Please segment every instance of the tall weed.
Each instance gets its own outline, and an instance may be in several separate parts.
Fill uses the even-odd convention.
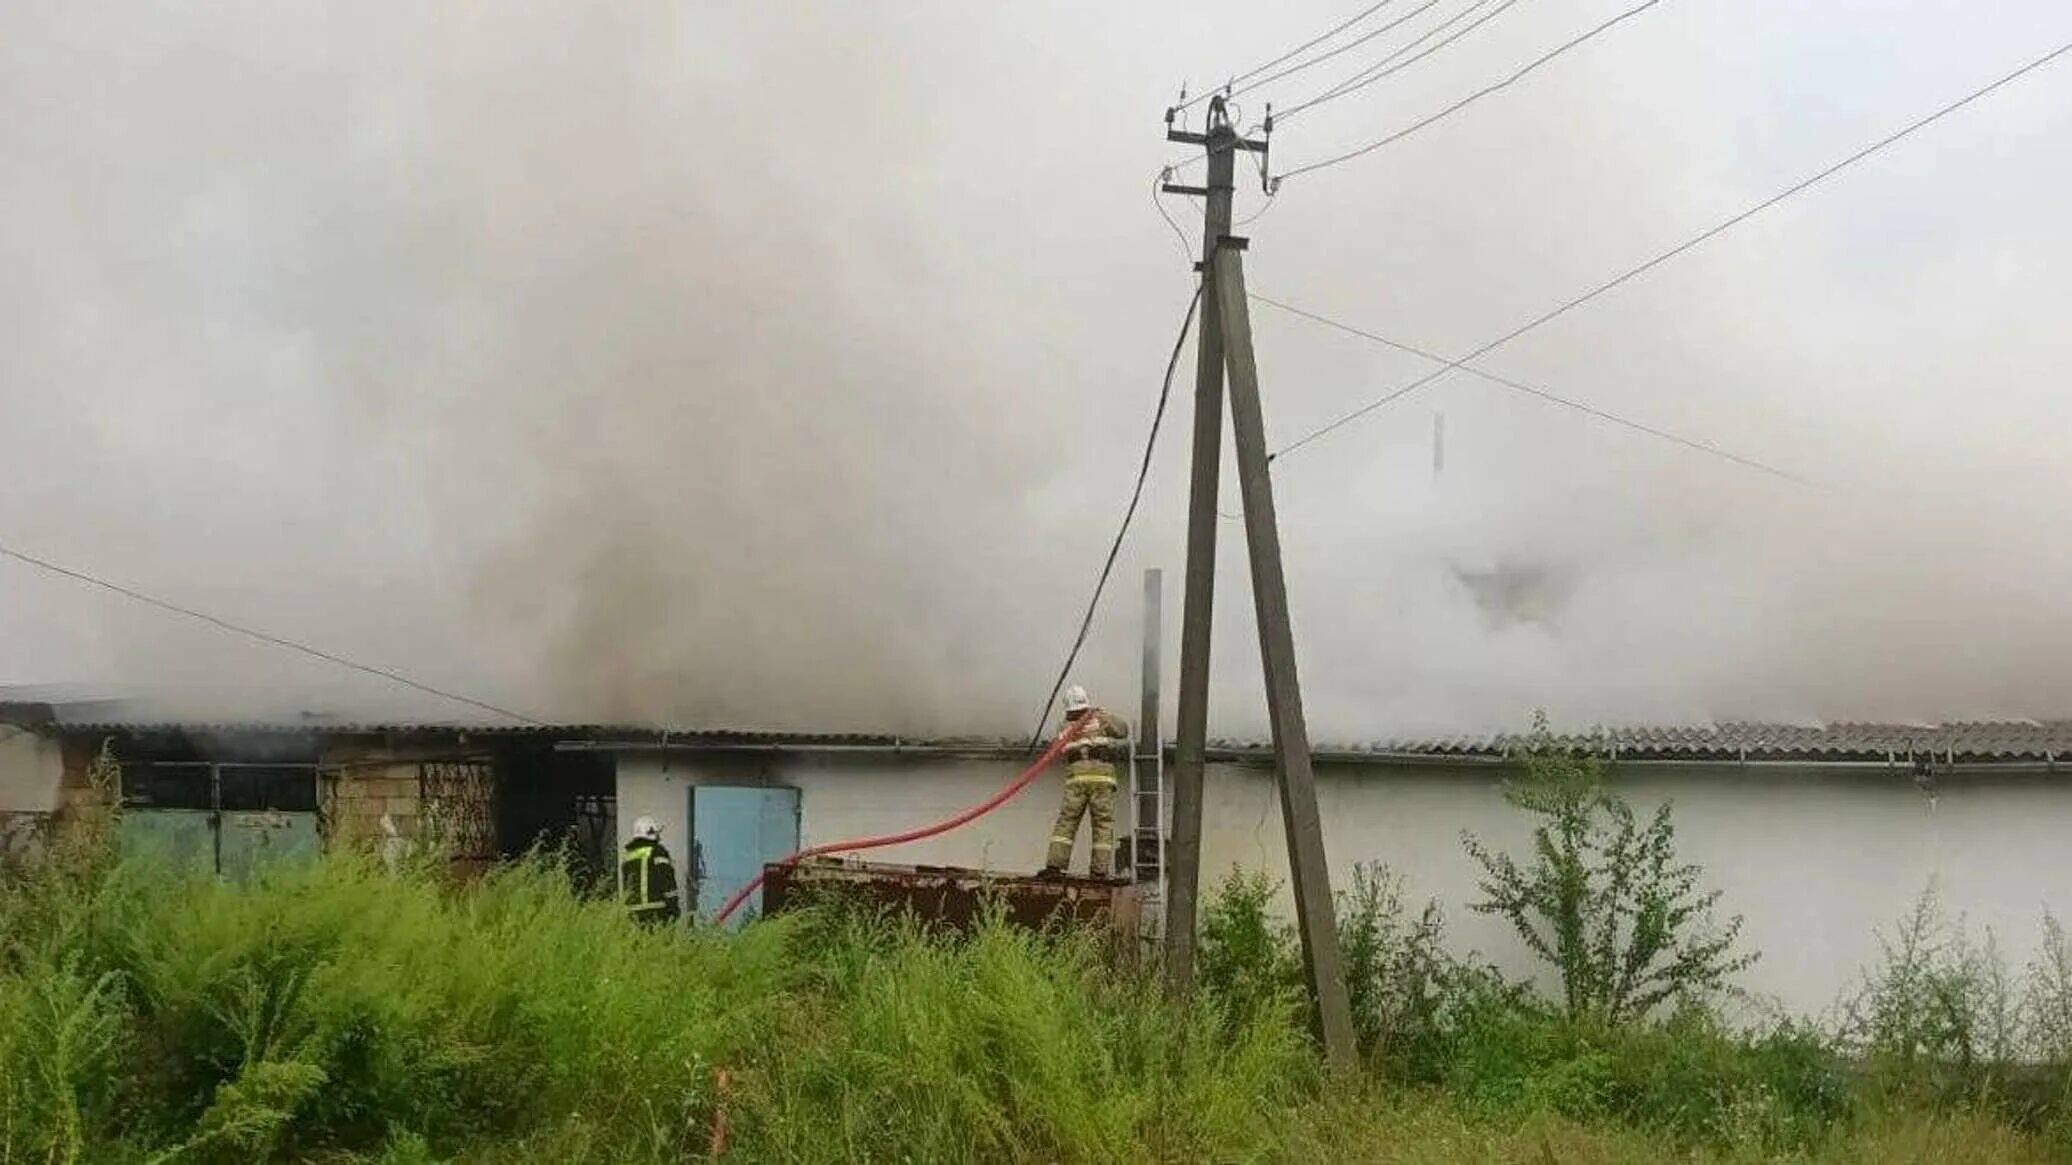
[[[1915,1101],[1988,1101],[2000,1096],[2010,1066],[2017,1060],[2021,1044],[2019,995],[1990,932],[1982,945],[1972,941],[1962,922],[1947,919],[1934,886],[1929,887],[1893,929],[1877,931],[1880,959],[1863,972],[1861,983],[1842,1006],[1839,1035],[1845,1050],[1864,1065],[1868,1078],[1879,1091]]]

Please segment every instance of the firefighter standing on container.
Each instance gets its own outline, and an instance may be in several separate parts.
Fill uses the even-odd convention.
[[[620,897],[630,917],[636,922],[650,926],[672,924],[682,917],[677,873],[669,852],[661,841],[662,826],[652,817],[643,815],[634,822],[633,835],[622,851],[618,877]]]
[[[1115,802],[1119,773],[1129,757],[1129,731],[1125,722],[1101,709],[1093,707],[1083,686],[1071,685],[1064,693],[1066,727],[1079,729],[1065,750],[1066,778],[1062,803],[1051,836],[1044,871],[1045,875],[1063,875],[1069,866],[1081,816],[1090,819],[1089,875],[1096,878],[1109,878],[1115,846]]]

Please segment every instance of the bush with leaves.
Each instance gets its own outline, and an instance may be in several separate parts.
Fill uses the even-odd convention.
[[[1486,897],[1469,908],[1509,919],[1532,952],[1558,970],[1568,1017],[1617,1024],[1640,1020],[1666,1001],[1704,997],[1719,990],[1758,956],[1734,952],[1743,919],[1738,915],[1716,927],[1710,915],[1722,892],[1699,888],[1700,866],[1677,861],[1672,810],[1665,802],[1644,825],[1627,802],[1607,787],[1603,761],[1562,749],[1553,742],[1544,715],[1536,716],[1531,744],[1516,757],[1525,774],[1504,787],[1509,803],[1541,820],[1532,833],[1532,858],[1523,864],[1463,831],[1463,844],[1484,871],[1478,886]]]
[[[1445,921],[1438,901],[1430,900],[1414,917],[1405,910],[1401,878],[1380,864],[1357,865],[1350,886],[1336,895],[1335,917],[1355,1031],[1363,1058],[1392,1078],[1430,1083],[1442,1078],[1462,1012],[1469,1007],[1506,1006],[1519,999],[1523,988],[1506,983],[1492,967],[1451,956],[1444,947]],[[1270,905],[1281,887],[1262,873],[1233,870],[1205,909],[1197,972],[1205,993],[1241,1014],[1276,1005],[1296,1015],[1308,989],[1294,929],[1275,917]]]
[[[1357,865],[1350,887],[1337,896],[1337,924],[1355,1030],[1365,1058],[1394,1078],[1436,1083],[1442,1076],[1465,1010],[1491,1005],[1507,1007],[1518,1000],[1524,988],[1509,983],[1471,952],[1465,959],[1453,957],[1445,948],[1445,918],[1437,899],[1430,900],[1412,917],[1402,898],[1402,878],[1378,863]]]

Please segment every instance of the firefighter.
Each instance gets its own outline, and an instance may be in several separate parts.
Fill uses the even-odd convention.
[[[677,873],[669,852],[661,841],[662,827],[653,817],[643,815],[634,822],[633,835],[622,851],[618,877],[621,900],[633,921],[649,926],[673,924],[682,917]]]
[[[1065,689],[1064,702],[1066,724],[1080,729],[1065,750],[1066,778],[1062,803],[1053,829],[1043,874],[1061,877],[1069,867],[1081,816],[1090,820],[1089,875],[1095,878],[1109,878],[1115,849],[1114,811],[1119,772],[1128,759],[1130,742],[1126,723],[1092,704],[1084,687],[1075,684]]]

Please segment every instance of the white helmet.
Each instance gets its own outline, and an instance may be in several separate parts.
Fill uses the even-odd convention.
[[[1063,707],[1068,714],[1083,711],[1090,707],[1090,701],[1087,691],[1083,686],[1075,684],[1066,688],[1063,694]]]
[[[659,840],[662,833],[662,827],[652,816],[642,815],[636,819],[633,825],[633,833],[636,838],[644,838],[650,840]]]

